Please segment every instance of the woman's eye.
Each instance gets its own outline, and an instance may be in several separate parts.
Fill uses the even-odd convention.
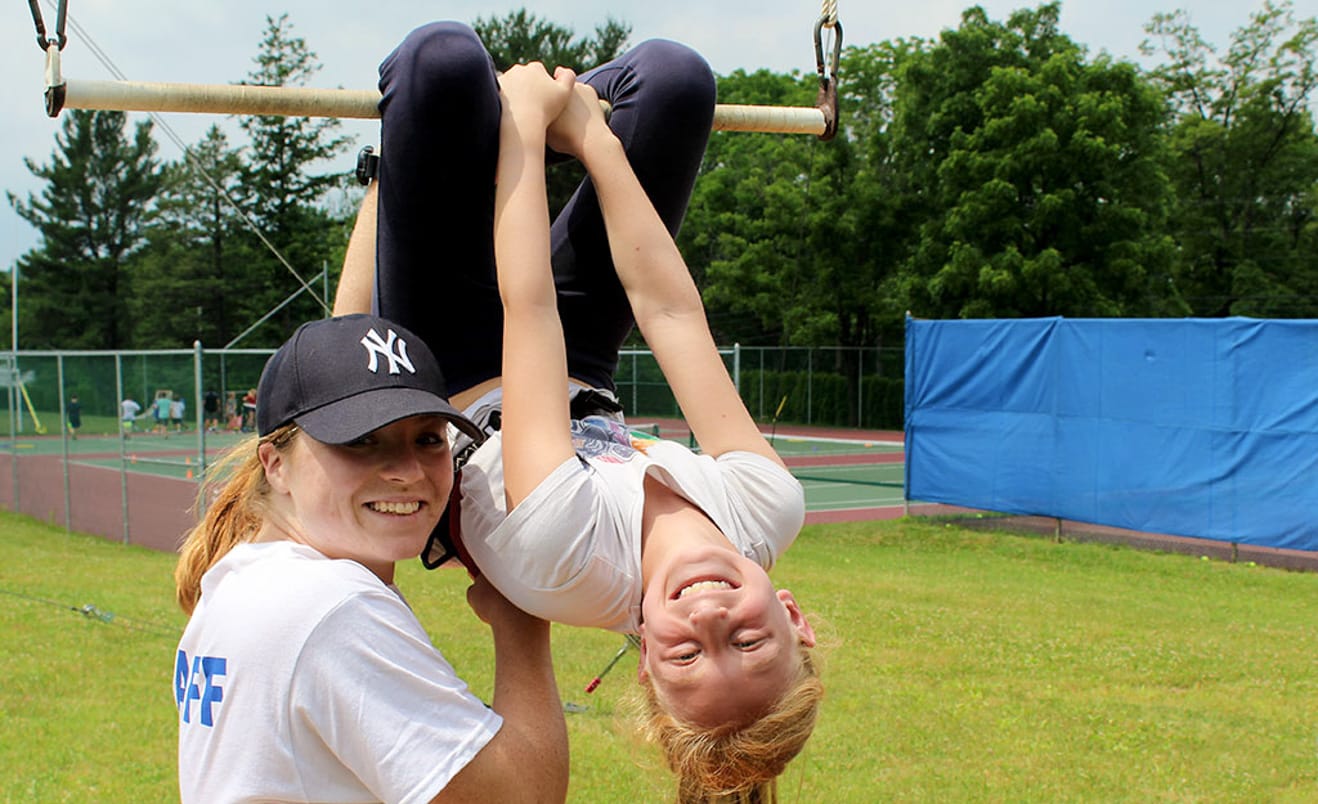
[[[757,637],[755,638],[744,638],[734,641],[733,646],[739,649],[745,650],[750,649],[762,642],[762,638]]]
[[[424,446],[447,446],[447,440],[443,433],[427,433],[418,437],[417,444]]]

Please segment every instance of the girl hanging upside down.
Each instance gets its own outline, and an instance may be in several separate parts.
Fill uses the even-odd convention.
[[[776,778],[810,735],[823,691],[810,653],[816,637],[791,592],[775,589],[766,572],[795,538],[804,520],[803,490],[767,443],[738,396],[710,334],[700,296],[672,239],[686,210],[712,122],[714,79],[702,58],[672,41],[650,41],[578,78],[561,67],[552,77],[540,64],[518,65],[500,76],[474,32],[458,23],[439,23],[415,30],[381,66],[382,159],[350,245],[335,312],[364,309],[372,297],[378,312],[417,331],[437,353],[453,403],[490,434],[481,445],[461,436],[460,510],[453,512],[469,562],[513,603],[537,617],[640,635],[639,677],[652,710],[647,730],[661,745],[678,779],[682,802],[729,795],[772,801]],[[612,382],[620,348],[633,325],[640,325],[700,446],[700,454],[672,441],[635,441],[624,425]],[[551,225],[545,191],[545,153],[579,159],[589,175]],[[607,123],[597,99],[601,96],[613,106]]]

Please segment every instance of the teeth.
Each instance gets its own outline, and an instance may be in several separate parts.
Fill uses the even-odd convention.
[[[688,585],[680,590],[677,596],[678,599],[685,597],[689,593],[714,589],[729,589],[733,588],[731,584],[726,581],[718,580],[708,580],[704,581],[699,581]]]
[[[373,502],[368,504],[368,507],[377,512],[400,515],[406,515],[415,513],[421,507],[421,503],[417,501],[411,501],[409,502]]]

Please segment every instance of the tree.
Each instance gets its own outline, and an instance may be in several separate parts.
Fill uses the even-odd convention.
[[[497,70],[504,71],[515,64],[540,61],[551,71],[557,66],[571,67],[578,74],[615,58],[623,52],[631,32],[631,26],[608,17],[603,25],[596,25],[594,37],[578,38],[572,30],[537,17],[522,8],[502,18],[477,18],[472,27],[491,54]],[[585,171],[576,161],[560,161],[551,166],[547,178],[547,194],[551,210],[557,211],[565,204],[585,176]]]
[[[50,164],[40,165],[25,159],[28,170],[48,183],[39,196],[29,195],[25,202],[7,194],[16,212],[41,232],[42,244],[18,259],[20,291],[20,344],[23,348],[118,349],[130,346],[128,266],[143,244],[146,228],[161,181],[149,120],[137,123],[130,140],[125,132],[128,117],[122,112],[73,110],[65,115]]]
[[[1058,30],[1059,4],[1014,12],[1005,24],[990,21],[981,7],[966,10],[960,28],[944,32],[937,43],[920,50],[908,60],[898,87],[894,123],[895,149],[925,199],[920,241],[907,266],[906,289],[914,314],[927,317],[1102,316],[1148,315],[1178,311],[1170,280],[1171,242],[1163,233],[1170,198],[1158,129],[1164,111],[1160,96],[1133,65],[1103,56],[1089,63],[1084,50]]]
[[[1313,316],[1318,313],[1318,259],[1315,255],[1312,227],[1315,221],[1314,189],[1318,181],[1318,139],[1310,109],[1318,76],[1315,66],[1318,26],[1314,18],[1296,20],[1290,2],[1266,2],[1234,35],[1225,55],[1203,40],[1184,11],[1158,15],[1144,28],[1154,40],[1143,43],[1146,54],[1161,54],[1166,62],[1155,72],[1176,114],[1170,132],[1169,171],[1180,199],[1171,222],[1180,251],[1175,269],[1177,281],[1196,315]]]
[[[596,27],[594,38],[576,38],[572,30],[539,18],[522,8],[502,18],[478,18],[473,24],[473,28],[492,55],[497,70],[501,72],[516,64],[539,61],[552,71],[555,66],[566,66],[579,73],[610,60],[621,53],[631,32],[630,26],[610,18]]]
[[[149,233],[149,243],[134,269],[135,293],[129,302],[139,344],[171,343],[181,347],[198,339],[208,346],[222,345],[238,333],[229,309],[228,286],[232,277],[241,275],[240,268],[254,260],[234,203],[243,196],[240,155],[218,126],[212,125],[201,142],[189,148],[182,161],[165,165],[157,215]]]
[[[907,47],[901,44],[847,49],[841,72],[848,76],[840,100],[843,129],[831,143],[801,136],[718,132],[713,134],[679,242],[701,285],[713,328],[719,340],[753,344],[854,347],[883,345],[885,337],[900,333],[901,311],[886,290],[904,256],[903,244],[911,227],[900,219],[908,197],[894,190],[884,132],[894,67]],[[818,87],[816,77],[737,71],[719,80],[719,98],[728,103],[804,106],[812,104]],[[858,422],[856,383],[861,375],[855,349],[833,350],[834,371],[847,388],[836,396],[848,407],[838,415]],[[785,362],[773,370],[788,371]]]
[[[257,321],[332,261],[337,264],[347,227],[326,213],[323,203],[327,193],[346,184],[345,173],[312,173],[313,166],[341,154],[352,145],[349,139],[334,134],[340,123],[335,119],[264,115],[240,117],[240,124],[252,141],[243,161],[244,210],[263,234],[261,244],[248,237],[253,258],[246,274],[233,277],[234,313],[240,320]],[[255,61],[256,67],[243,83],[262,86],[305,86],[321,67],[303,39],[291,35],[292,25],[285,13],[277,19],[266,17],[267,27]],[[305,291],[275,321],[260,338],[273,344],[282,340],[298,323],[324,314],[323,308]]]

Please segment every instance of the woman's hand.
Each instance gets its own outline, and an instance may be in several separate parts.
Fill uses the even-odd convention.
[[[467,603],[479,618],[497,632],[502,629],[523,627],[540,621],[527,614],[505,598],[484,576],[477,576],[467,590]]]
[[[584,83],[575,83],[571,96],[556,119],[550,123],[547,133],[547,143],[550,148],[560,153],[574,157],[584,162],[586,154],[595,144],[616,139],[605,120],[604,112],[594,88]]]
[[[519,134],[524,137],[534,131],[543,133],[560,114],[572,95],[572,89],[576,85],[575,74],[570,68],[558,67],[551,77],[539,61],[513,66],[500,77],[499,84],[504,103],[504,119],[513,121]]]

